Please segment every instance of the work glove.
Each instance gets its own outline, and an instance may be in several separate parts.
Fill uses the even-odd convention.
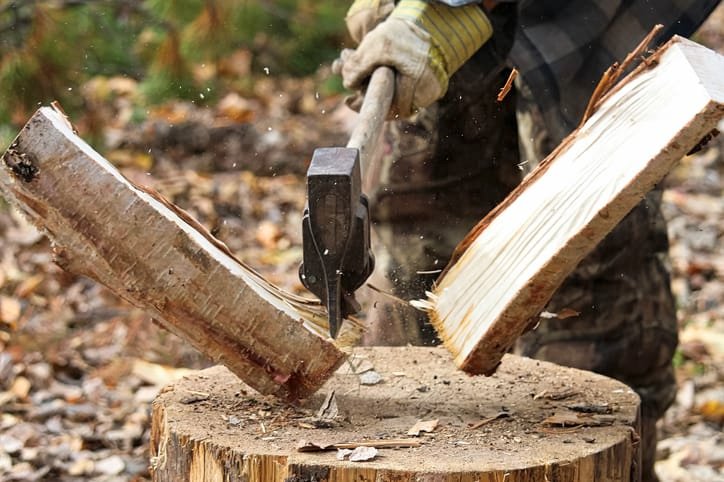
[[[362,90],[369,77],[378,66],[388,66],[396,70],[396,82],[391,117],[397,116],[408,117],[419,109],[428,106],[443,96],[447,90],[449,79],[492,35],[492,26],[481,8],[475,5],[452,7],[434,1],[414,0],[400,0],[388,18],[372,29],[362,40],[356,50],[344,50],[336,67],[343,77],[343,85],[350,89]],[[347,104],[356,110],[360,108],[362,93],[348,98]]]
[[[346,15],[345,20],[348,31],[353,41],[358,45],[367,34],[370,31],[386,18],[394,10],[394,0],[355,0],[349,9]]]

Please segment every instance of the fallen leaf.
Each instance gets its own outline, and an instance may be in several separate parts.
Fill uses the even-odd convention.
[[[239,49],[229,55],[225,56],[219,60],[219,75],[225,75],[235,79],[248,76],[251,70],[253,55],[248,49]],[[220,101],[220,104],[229,103],[228,97],[232,95],[230,93]],[[239,94],[233,94],[237,98]]]
[[[691,360],[700,363],[706,363],[711,358],[711,354],[710,354],[706,344],[702,341],[698,339],[693,339],[686,342],[680,343],[678,349],[685,359]]]
[[[93,473],[95,469],[95,463],[90,459],[86,458],[82,458],[75,461],[68,469],[68,474],[75,477],[81,477],[79,476],[89,475]]]
[[[8,403],[12,402],[15,398],[15,397],[10,391],[6,391],[4,392],[0,392],[0,406],[4,406]]]
[[[254,104],[235,93],[231,93],[224,97],[219,103],[217,107],[217,114],[219,117],[228,119],[238,123],[248,123],[253,121],[255,117]]]
[[[680,343],[684,345],[695,341],[704,345],[708,354],[715,360],[724,360],[724,334],[716,327],[687,326],[680,332]]]
[[[142,171],[149,171],[153,166],[153,157],[149,154],[145,152],[141,152],[125,149],[116,149],[106,153],[106,158],[116,166],[126,168],[131,167],[136,168]]]
[[[191,108],[185,104],[177,102],[169,102],[153,108],[148,111],[148,118],[151,119],[163,120],[171,124],[180,124],[187,121],[189,118]]]
[[[4,473],[8,471],[12,468],[13,465],[12,460],[10,456],[4,452],[0,452],[0,473]]]
[[[283,233],[278,224],[267,220],[265,220],[260,224],[256,230],[256,239],[265,249],[270,250],[276,249],[277,245],[283,234]]]
[[[0,434],[0,450],[5,453],[10,454],[14,454],[20,452],[24,446],[24,443],[16,438],[9,435]]]
[[[43,238],[44,236],[36,227],[31,224],[23,222],[21,225],[8,229],[4,236],[4,242],[16,244],[23,246],[31,246]]]
[[[0,322],[8,326],[12,330],[17,329],[17,321],[19,320],[21,313],[21,304],[17,299],[3,295],[0,299]]]
[[[14,394],[17,399],[21,400],[25,400],[30,392],[31,386],[31,382],[27,378],[23,377],[17,377],[14,381],[9,391]]]
[[[95,472],[99,473],[103,475],[117,475],[121,474],[124,470],[126,465],[124,461],[120,456],[115,455],[101,460],[95,463]]]
[[[148,384],[153,385],[166,385],[194,372],[193,370],[182,368],[176,368],[153,363],[139,359],[133,360],[132,373]]]
[[[707,400],[698,407],[698,411],[707,421],[719,424],[724,424],[724,404],[719,400]]]
[[[439,420],[435,419],[436,420],[423,421],[419,420],[408,430],[407,435],[414,436],[419,436],[421,432],[425,432],[429,433],[434,431],[438,425]]]

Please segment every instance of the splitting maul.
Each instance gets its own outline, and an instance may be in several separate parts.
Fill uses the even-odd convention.
[[[316,149],[307,172],[307,199],[302,223],[303,245],[303,261],[299,269],[300,281],[327,306],[330,336],[335,339],[345,317],[360,311],[360,306],[353,293],[364,284],[374,269],[374,258],[370,244],[370,228],[368,199],[363,192],[363,173],[367,175],[375,158],[375,152],[391,103],[394,87],[394,72],[386,67],[379,67],[373,74],[367,87],[357,123],[346,147]]]

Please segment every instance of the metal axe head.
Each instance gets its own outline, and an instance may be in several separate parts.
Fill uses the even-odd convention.
[[[374,270],[374,259],[370,247],[369,222],[369,210],[366,197],[362,194],[359,150],[355,148],[322,148],[315,151],[307,173],[307,200],[303,220],[303,261],[300,267],[300,281],[328,307],[330,335],[335,338],[345,316],[359,311],[359,306],[354,297],[354,291],[362,285]]]

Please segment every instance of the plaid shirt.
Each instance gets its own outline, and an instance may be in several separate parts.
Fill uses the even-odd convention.
[[[604,71],[616,61],[622,60],[645,36],[655,24],[660,23],[665,27],[655,41],[658,46],[675,34],[688,37],[693,33],[721,1],[714,0],[519,0],[516,38],[508,61],[518,69],[521,79],[531,91],[548,123],[549,132],[560,140],[578,124],[590,96]],[[477,0],[438,0],[454,6],[475,2]]]

